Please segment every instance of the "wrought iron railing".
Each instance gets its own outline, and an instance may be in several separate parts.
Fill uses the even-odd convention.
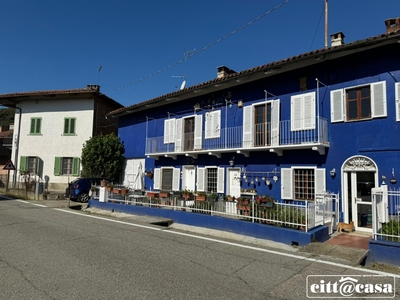
[[[174,143],[165,143],[166,139],[168,141],[174,140],[162,136],[146,138],[146,154],[171,153],[193,152],[217,150],[230,149],[253,149],[259,147],[269,147],[312,144],[324,144],[328,143],[328,123],[326,118],[316,117],[316,125],[314,129],[292,130],[292,126],[293,120],[279,121],[279,129],[273,130],[270,123],[257,124],[253,125],[250,135],[243,135],[243,127],[241,126],[226,128],[221,129],[217,138],[205,138],[205,131],[201,132],[201,136],[193,133],[185,134],[176,137]]]

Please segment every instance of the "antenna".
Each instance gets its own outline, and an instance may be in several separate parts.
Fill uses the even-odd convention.
[[[197,49],[192,49],[194,50],[189,50],[184,53],[184,60],[185,70],[184,75],[174,76],[170,76],[174,78],[179,78],[183,79],[183,81],[180,87],[180,90],[184,89],[186,85],[186,79],[187,77],[186,72],[187,74],[186,62],[187,58],[191,56],[196,50]]]

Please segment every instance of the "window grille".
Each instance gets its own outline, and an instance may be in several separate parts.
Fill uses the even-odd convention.
[[[163,168],[162,171],[162,177],[161,190],[171,191],[172,190],[173,178],[173,169],[168,168],[168,169]]]
[[[206,171],[207,185],[206,192],[210,193],[212,192],[216,193],[217,191],[217,168],[207,168]]]
[[[295,195],[295,199],[300,200],[314,200],[315,198],[315,178],[314,169],[294,169],[294,179]]]

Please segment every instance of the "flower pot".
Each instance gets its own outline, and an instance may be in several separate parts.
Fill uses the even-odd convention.
[[[170,194],[169,196],[169,192],[160,192],[159,195],[159,197],[164,198],[169,198]]]
[[[147,194],[148,197],[154,198],[158,198],[159,197],[159,193],[158,192],[154,192],[148,191]]]
[[[101,180],[100,183],[101,188],[102,187],[106,187],[108,183],[108,181],[106,180]]]
[[[127,193],[127,189],[126,188],[122,188],[121,190],[121,194],[126,195]]]
[[[206,199],[206,197],[204,196],[196,196],[195,200],[198,201],[205,201]]]

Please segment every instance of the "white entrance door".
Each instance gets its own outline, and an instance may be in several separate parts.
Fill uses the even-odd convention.
[[[193,191],[197,190],[196,189],[195,184],[195,167],[193,166],[183,166],[182,169],[182,189]]]
[[[349,222],[354,221],[355,230],[368,232],[372,232],[372,196],[371,189],[375,187],[375,172],[371,171],[358,171],[356,172],[351,172],[347,174],[348,180],[348,196]]]
[[[240,197],[241,192],[240,181],[240,169],[238,168],[231,168],[229,169],[228,170],[228,177],[227,184],[228,182],[227,190],[227,194],[236,198]]]

